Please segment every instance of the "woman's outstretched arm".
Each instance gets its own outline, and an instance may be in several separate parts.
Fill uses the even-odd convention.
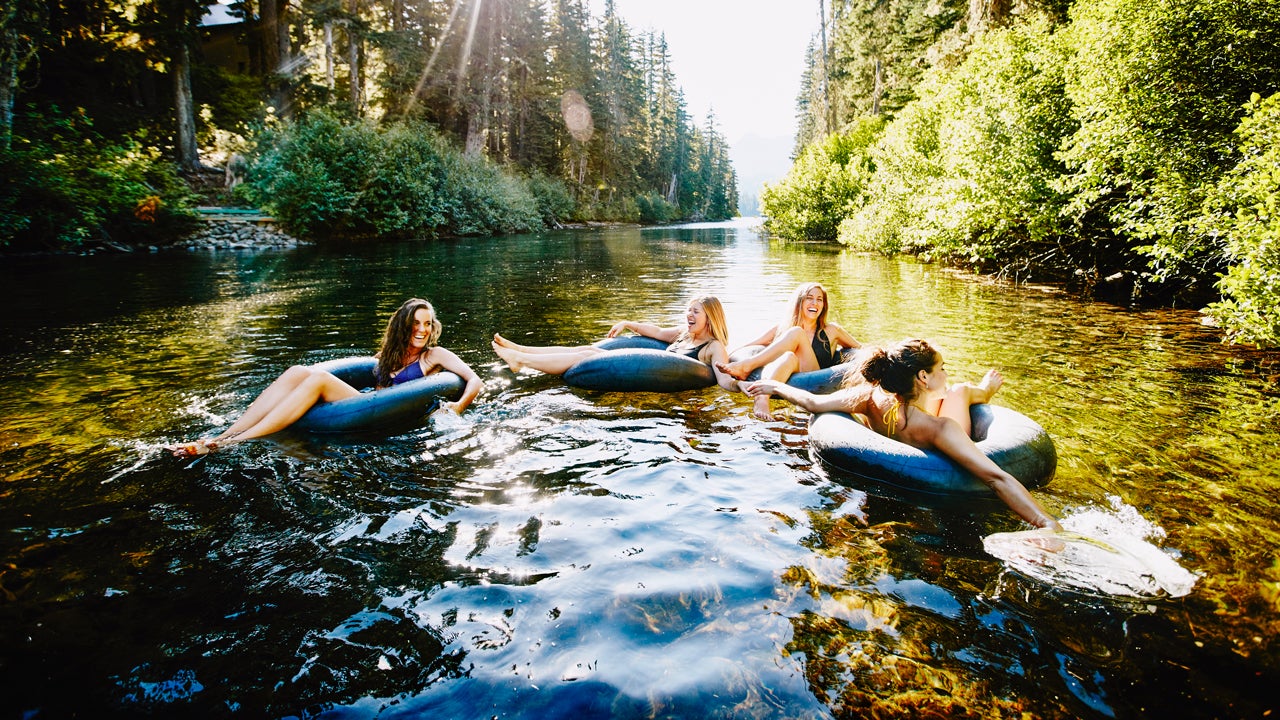
[[[830,394],[814,394],[773,379],[764,379],[753,382],[741,384],[741,390],[750,396],[773,395],[813,413],[830,412],[852,412],[857,400],[852,389],[842,389]]]
[[[616,337],[624,332],[633,332],[640,335],[669,343],[674,342],[681,332],[681,327],[664,328],[655,324],[623,320],[616,323],[607,334],[608,338]]]
[[[973,441],[955,421],[949,418],[938,418],[939,424],[932,443],[936,449],[956,461],[988,485],[1015,513],[1034,526],[1059,531],[1061,527],[1053,516],[1044,510],[1021,483],[979,450]]]

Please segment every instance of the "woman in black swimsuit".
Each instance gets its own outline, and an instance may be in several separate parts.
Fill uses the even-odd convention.
[[[752,371],[763,367],[760,378],[785,382],[792,374],[828,368],[841,362],[841,348],[858,348],[862,345],[837,324],[828,320],[828,298],[824,287],[816,282],[798,286],[789,320],[772,327],[748,345],[767,345],[757,354],[739,361],[718,366],[719,370],[740,380],[746,379]],[[753,415],[762,420],[773,420],[768,395],[756,395],[753,404]]]
[[[405,302],[390,319],[385,330],[375,372],[376,387],[385,387],[446,370],[457,374],[466,384],[459,401],[442,403],[440,407],[458,413],[463,412],[484,387],[478,375],[454,353],[436,344],[443,329],[430,302],[414,298]],[[307,366],[292,366],[261,393],[238,420],[218,436],[168,447],[176,457],[202,456],[220,447],[272,434],[289,426],[320,401],[331,402],[359,395],[359,390],[326,371]]]
[[[669,343],[668,351],[682,354],[711,366],[720,385],[726,389],[736,389],[737,383],[733,378],[721,372],[716,366],[727,361],[727,326],[722,305],[715,296],[705,295],[691,299],[686,310],[686,322],[684,326],[661,327],[653,324],[629,321],[618,321],[606,334],[610,339],[628,331]],[[496,333],[492,344],[494,351],[515,373],[527,368],[550,374],[560,375],[582,360],[609,351],[592,345],[576,346],[523,346],[515,343]]]

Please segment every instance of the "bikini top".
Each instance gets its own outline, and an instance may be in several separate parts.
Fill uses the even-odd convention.
[[[678,342],[673,343],[667,347],[667,351],[683,355],[695,360],[699,360],[699,355],[701,350],[708,345],[712,341],[708,341],[691,349],[685,350],[677,348]]]
[[[826,369],[840,363],[842,359],[839,349],[831,341],[824,328],[815,332],[812,342],[812,348],[820,369]]]
[[[393,386],[425,377],[427,373],[422,370],[422,363],[419,361],[415,361],[390,378]]]

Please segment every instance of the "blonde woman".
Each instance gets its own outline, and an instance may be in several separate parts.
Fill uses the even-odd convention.
[[[668,343],[667,351],[685,355],[711,367],[721,387],[731,390],[738,388],[736,380],[719,370],[717,365],[727,362],[727,325],[722,305],[716,296],[704,295],[692,299],[686,308],[684,325],[664,327],[649,323],[620,320],[607,333],[607,338],[614,338],[627,331]],[[514,371],[518,372],[526,368],[549,374],[561,375],[578,362],[610,351],[593,345],[573,346],[528,346],[517,344],[496,333],[492,345],[496,354]]]
[[[770,328],[758,338],[746,346],[760,345],[767,346],[758,353],[738,361],[720,365],[717,369],[740,380],[745,380],[755,369],[762,368],[760,378],[785,382],[792,374],[825,369],[842,362],[842,348],[860,348],[860,343],[836,323],[828,320],[829,303],[826,289],[819,283],[807,283],[799,286],[794,295],[792,311],[789,320]],[[768,395],[756,395],[753,405],[753,416],[763,420],[773,420]]]

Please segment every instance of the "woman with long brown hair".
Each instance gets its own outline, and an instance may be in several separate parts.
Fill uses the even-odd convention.
[[[389,320],[383,336],[373,380],[375,387],[387,387],[443,371],[454,372],[466,383],[458,401],[442,403],[440,407],[458,413],[463,412],[484,387],[478,375],[454,353],[436,344],[443,330],[432,305],[424,299],[412,298],[401,305]],[[288,368],[254,400],[239,419],[216,437],[183,443],[169,447],[175,456],[188,457],[203,455],[222,447],[275,433],[291,425],[319,402],[332,402],[359,395],[360,391],[329,372],[319,368],[298,365]]]

